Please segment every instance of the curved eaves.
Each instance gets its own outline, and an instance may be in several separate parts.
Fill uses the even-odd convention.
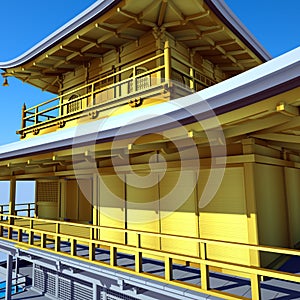
[[[21,141],[6,145],[0,147],[0,160],[2,160],[40,153],[70,148],[70,147],[93,143],[100,143],[130,136],[139,136],[143,134],[156,132],[171,129],[179,124],[190,124],[195,122],[195,118],[201,120],[211,116],[211,111],[218,115],[267,99],[271,97],[300,86],[300,47],[281,56],[243,73],[189,96],[135,111],[107,118],[84,124],[76,128],[74,127],[40,136],[35,138]]]
[[[221,19],[223,23],[227,25],[229,29],[237,35],[240,39],[242,41],[263,61],[267,61],[273,58],[251,33],[243,24],[227,5],[224,0],[204,0],[211,10]]]
[[[32,48],[16,58],[6,62],[0,62],[0,69],[6,69],[16,67],[25,64],[57,44],[78,30],[82,28],[107,11],[112,7],[121,2],[121,0],[99,0],[83,12],[50,35]],[[272,58],[270,55],[238,19],[228,7],[223,0],[205,0],[205,2],[210,8],[244,43],[263,61],[267,61]]]
[[[107,11],[113,6],[122,1],[120,0],[99,0],[74,18],[46,38],[24,53],[16,58],[6,62],[0,62],[0,69],[6,69],[16,67],[26,63],[30,61],[41,54],[57,44],[75,32],[91,22]]]

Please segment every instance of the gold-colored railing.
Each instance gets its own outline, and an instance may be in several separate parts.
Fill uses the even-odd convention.
[[[11,215],[1,214],[2,217],[6,217],[7,221],[0,221],[0,238],[14,240],[21,247],[34,247],[71,256],[78,259],[91,261],[96,264],[120,270],[132,274],[137,274],[141,276],[199,292],[201,292],[226,299],[249,299],[244,297],[216,290],[210,289],[210,275],[209,268],[213,267],[236,272],[239,272],[241,277],[250,278],[251,286],[251,299],[257,300],[261,298],[260,282],[262,277],[266,277],[300,283],[300,276],[291,273],[248,265],[239,264],[209,259],[207,255],[207,247],[212,245],[235,249],[243,249],[246,251],[254,251],[258,254],[262,252],[274,253],[279,255],[300,256],[300,251],[292,249],[228,242],[158,233],[100,226],[41,219]],[[153,237],[176,240],[180,243],[188,242],[192,241],[198,243],[200,254],[195,256],[170,252],[142,247],[143,240],[148,237]],[[180,260],[199,265],[199,273],[201,286],[191,284],[178,280],[173,279],[173,260]],[[152,256],[159,257],[164,262],[165,268],[165,272],[164,277],[152,275],[143,271],[142,259],[146,256]],[[131,245],[124,243],[118,243],[100,239],[98,232],[111,232],[135,235],[136,239],[135,245]],[[124,267],[118,266],[117,261],[117,255],[118,251],[125,251],[133,254],[135,258],[135,266],[134,270]],[[104,247],[110,251],[110,261],[107,263],[95,259],[95,248]],[[88,248],[88,258],[78,255],[76,249],[78,244],[86,245]],[[70,244],[70,253],[61,251],[61,243],[67,240]],[[47,241],[55,244],[53,249],[47,247]],[[70,227],[72,233],[65,233],[66,227]],[[28,241],[24,240],[24,233],[28,234]]]
[[[109,74],[105,73],[99,75],[100,79],[66,92],[49,100],[29,108],[24,105],[22,111],[22,125],[18,133],[22,134],[26,131],[37,127],[42,124],[48,124],[54,121],[66,120],[66,118],[78,117],[83,111],[96,109],[103,110],[126,104],[130,98],[140,96],[151,96],[158,88],[167,87],[172,79],[186,88],[197,91],[214,84],[216,82],[207,76],[190,64],[171,55],[171,49],[166,47],[163,53],[156,55],[128,67],[119,67],[120,71],[116,71]],[[148,69],[149,64],[156,67]]]
[[[33,202],[29,202],[31,203],[19,203],[15,204],[15,211],[14,211],[16,215],[19,215],[19,213],[24,214],[28,217],[30,217],[33,211],[34,213],[35,209],[35,203]],[[0,214],[4,214],[0,216],[0,220],[3,220],[3,215],[8,214],[9,212],[9,204],[0,204]]]

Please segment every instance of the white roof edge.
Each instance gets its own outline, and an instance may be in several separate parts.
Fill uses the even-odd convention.
[[[251,84],[255,83],[255,87],[253,87],[253,91],[248,91],[252,93],[260,87],[260,89],[266,89],[275,85],[280,84],[280,82],[276,82],[276,78],[281,81],[286,80],[286,81],[300,75],[299,69],[295,68],[292,72],[292,66],[300,66],[300,46],[286,53],[279,56],[260,65],[237,75],[229,79],[223,81],[208,88],[201,90],[199,93],[203,99],[208,99],[237,89],[241,90],[245,95],[245,86]],[[266,78],[270,78],[269,85],[265,82]],[[271,77],[276,74],[278,77]],[[284,74],[283,77],[279,76],[280,74]],[[286,73],[288,69],[290,72]]]
[[[273,87],[281,85],[286,86],[286,83],[296,79],[297,86],[300,86],[300,47],[295,49],[272,60],[243,73],[189,96],[126,113],[84,124],[82,126],[70,128],[36,137],[31,139],[20,141],[5,145],[0,146],[0,158],[1,160],[22,155],[28,155],[61,147],[70,147],[78,142],[87,142],[95,139],[102,140],[113,138],[128,124],[129,120],[134,120],[134,126],[130,127],[126,133],[138,133],[142,130],[159,128],[159,126],[165,126],[170,118],[178,122],[182,119],[187,118],[191,111],[197,115],[204,114],[208,108],[213,111],[226,107],[228,111],[236,104],[247,105],[244,101],[245,98],[262,92]],[[256,102],[262,99],[255,99]]]
[[[70,21],[37,44],[30,49],[14,59],[4,62],[0,62],[0,69],[12,68],[23,64],[37,56],[50,47],[56,44],[62,39],[73,32],[73,31],[87,23],[115,2],[120,2],[117,0],[98,0],[88,8]],[[211,2],[220,13],[244,38],[266,61],[272,58],[270,55],[241,22],[229,8],[223,0],[204,0],[207,2]]]

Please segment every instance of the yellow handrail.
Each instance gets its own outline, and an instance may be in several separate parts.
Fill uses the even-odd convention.
[[[136,259],[135,273],[140,273],[143,271],[141,262],[143,255],[154,255],[161,258],[165,263],[165,267],[167,271],[164,278],[159,279],[178,286],[191,286],[185,283],[172,280],[172,261],[176,259],[193,263],[199,264],[202,278],[201,280],[202,286],[194,289],[203,292],[227,299],[245,299],[234,295],[230,295],[217,291],[209,290],[209,272],[206,274],[205,267],[213,267],[240,272],[251,279],[252,293],[252,299],[260,299],[259,290],[259,277],[263,276],[300,283],[300,276],[290,273],[252,266],[221,261],[210,260],[205,253],[202,253],[200,257],[160,250],[143,248],[141,244],[142,237],[145,235],[190,241],[196,241],[204,252],[205,251],[207,245],[219,245],[227,247],[241,247],[244,249],[300,256],[300,251],[296,250],[268,246],[254,245],[188,237],[166,234],[161,234],[150,232],[115,228],[104,226],[82,224],[51,220],[41,219],[3,214],[0,215],[5,216],[16,221],[17,219],[29,221],[27,226],[13,225],[3,221],[0,224],[1,237],[4,238],[4,229],[8,230],[8,238],[12,240],[12,231],[18,232],[18,242],[36,247],[46,249],[46,239],[54,240],[54,247],[55,251],[60,252],[60,242],[64,239],[68,239],[72,246],[71,255],[79,259],[83,259],[78,256],[76,252],[76,244],[81,243],[87,245],[89,249],[89,257],[88,259],[96,263],[101,263],[95,260],[95,246],[99,244],[108,247],[112,254],[118,250],[129,251],[135,255]],[[95,238],[95,230],[112,229],[124,233],[135,233],[138,237],[136,245],[130,245],[123,243],[117,243]],[[86,237],[62,234],[60,229],[64,225],[73,226],[79,228],[89,228],[89,235]],[[45,224],[55,224],[55,230],[35,229],[35,221],[38,225]],[[22,241],[22,234],[29,231],[29,239],[27,243]],[[113,254],[111,256],[110,267],[118,268]],[[33,236],[40,236],[41,242],[39,246],[35,245]],[[141,273],[142,276],[146,277],[150,274]],[[49,252],[54,250],[47,249]]]

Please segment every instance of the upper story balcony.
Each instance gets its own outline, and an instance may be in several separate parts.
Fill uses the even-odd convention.
[[[152,53],[145,58],[129,65],[112,66],[111,71],[99,74],[98,78],[90,82],[83,84],[71,89],[62,90],[58,96],[49,100],[29,108],[24,105],[22,111],[22,128],[16,132],[23,138],[54,131],[60,128],[74,126],[81,122],[86,122],[91,119],[107,117],[112,114],[123,112],[137,107],[150,105],[184,96],[212,85],[216,83],[214,79],[208,76],[188,62],[179,59],[176,55],[172,55],[171,51],[177,51],[169,48],[167,43],[163,52],[159,54]],[[115,112],[118,107],[121,111]]]

